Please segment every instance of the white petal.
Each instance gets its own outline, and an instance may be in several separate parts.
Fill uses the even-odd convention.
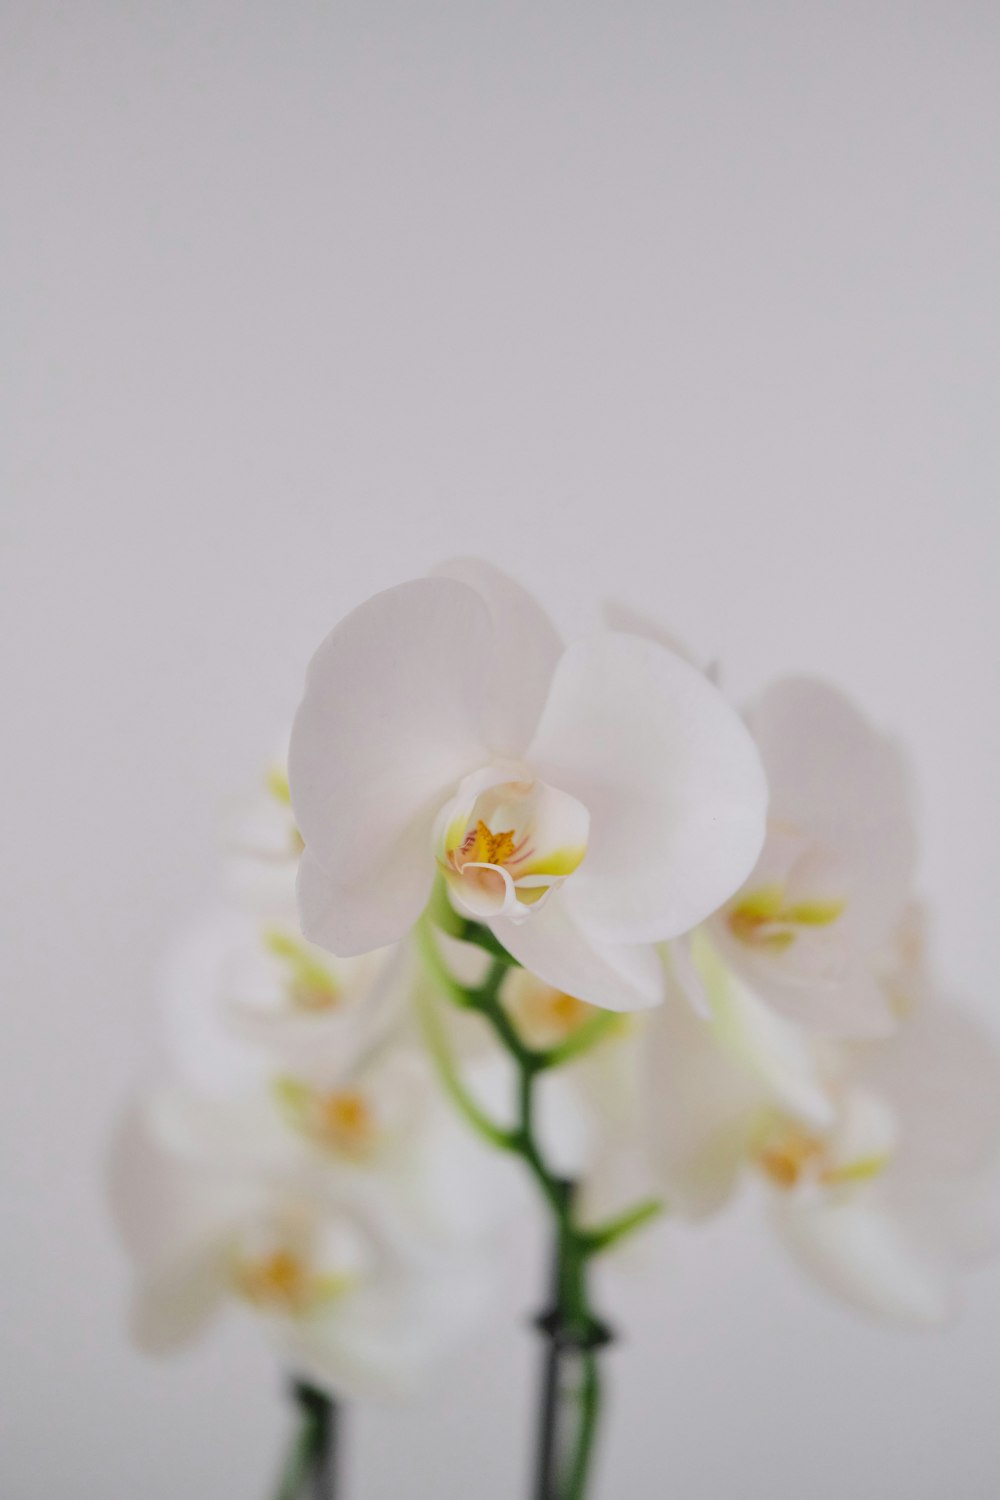
[[[341,957],[357,956],[388,946],[400,939],[414,923],[428,901],[435,873],[430,848],[430,823],[426,830],[413,830],[381,868],[361,881],[336,881],[307,849],[299,863],[297,888],[301,929],[308,940]]]
[[[922,1254],[909,1241],[891,1217],[868,1194],[827,1195],[817,1201],[786,1193],[774,1198],[773,1219],[777,1232],[803,1270],[836,1296],[877,1317],[920,1326],[935,1326],[947,1320],[953,1308],[953,1290],[947,1273]]]
[[[700,1219],[718,1210],[732,1195],[747,1165],[751,1131],[768,1096],[757,1081],[737,1065],[717,1041],[710,1026],[693,1013],[685,997],[671,986],[664,1004],[642,1019],[642,1051],[648,1069],[651,1149],[671,1205],[688,1217]]]
[[[784,679],[768,687],[746,716],[764,762],[771,791],[770,820],[775,826],[797,830],[821,850],[833,855],[848,877],[848,904],[840,923],[852,931],[855,942],[869,949],[886,941],[903,908],[912,878],[916,855],[908,769],[895,743],[875,730],[845,695],[823,681],[803,677]]]
[[[571,645],[559,663],[539,730],[527,757],[537,775],[577,797],[592,814],[587,856],[565,890],[578,923],[606,941],[642,943],[671,938],[697,924],[732,894],[754,866],[764,835],[767,792],[759,757],[746,728],[715,688],[689,664],[648,640],[610,633]]]
[[[521,754],[535,732],[563,646],[552,621],[533,597],[515,581],[479,558],[458,558],[433,568],[432,576],[449,577],[472,587],[486,603],[494,626],[494,642],[483,722],[487,741],[498,754]]]
[[[979,1260],[1000,1248],[1000,1057],[989,1031],[956,1007],[932,1002],[903,1023],[897,1038],[860,1050],[855,1072],[865,1088],[876,1090],[895,1110],[900,1124],[900,1141],[882,1187],[897,1216],[920,1241],[957,1266]]]
[[[441,1263],[437,1274],[386,1274],[344,1298],[327,1316],[293,1321],[284,1319],[277,1331],[282,1358],[299,1374],[338,1395],[369,1398],[405,1396],[413,1391],[431,1366],[472,1331],[488,1306],[492,1283],[485,1262],[471,1259]]]
[[[221,1309],[228,1291],[226,1246],[218,1245],[184,1263],[171,1266],[137,1287],[132,1299],[129,1321],[131,1335],[138,1348],[149,1354],[166,1354],[188,1343],[206,1329]]]
[[[289,756],[289,779],[297,825],[313,858],[325,869],[335,887],[364,892],[373,900],[391,877],[396,883],[388,906],[408,909],[420,900],[420,869],[431,870],[430,837],[435,814],[460,778],[487,758],[479,725],[493,638],[490,613],[476,591],[449,578],[415,580],[374,596],[339,623],[318,650],[309,669],[305,695],[293,726]],[[334,921],[353,932],[364,926],[359,913],[354,921]],[[402,935],[392,930],[370,946],[380,946]],[[345,951],[359,951],[353,941]],[[404,887],[411,901],[401,900]]]
[[[596,941],[577,926],[565,904],[565,887],[553,893],[542,907],[534,909],[525,921],[496,920],[490,925],[498,939],[521,964],[561,992],[609,1010],[626,1011],[645,1009],[658,1003],[664,990],[661,962],[654,946],[624,945]]]
[[[219,1240],[246,1209],[248,1197],[243,1185],[219,1181],[216,1177],[172,1156],[159,1136],[154,1121],[157,1095],[128,1108],[114,1130],[108,1162],[107,1187],[112,1217],[125,1248],[138,1268],[154,1269],[164,1265],[189,1264],[196,1251]]]
[[[811,1046],[805,1034],[771,1011],[717,952],[703,929],[692,936],[692,956],[707,993],[715,1036],[745,1070],[757,1078],[772,1100],[808,1124],[823,1130],[833,1125],[834,1111],[815,1048]]]

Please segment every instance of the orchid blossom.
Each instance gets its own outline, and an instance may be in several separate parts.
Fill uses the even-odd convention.
[[[298,882],[303,930],[311,940],[341,955],[361,953],[399,940],[422,912],[440,874],[458,911],[487,926],[513,957],[559,991],[610,1009],[640,1009],[659,1002],[663,988],[655,944],[696,926],[740,886],[755,863],[763,840],[766,793],[759,757],[740,719],[703,675],[666,648],[637,636],[607,630],[563,648],[545,613],[521,588],[485,564],[466,561],[378,594],[334,628],[314,657],[290,742],[289,777],[296,822],[305,843]]]

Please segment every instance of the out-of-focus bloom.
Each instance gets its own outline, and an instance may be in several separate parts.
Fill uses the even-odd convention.
[[[211,1093],[271,1075],[284,1066],[308,1077],[315,1072],[327,1081],[345,1076],[393,1030],[404,1023],[413,965],[412,956],[403,945],[348,959],[339,959],[300,936],[293,913],[282,916],[231,910],[219,912],[177,943],[165,968],[163,1005],[168,1044],[184,1078]]]
[[[211,1150],[202,1157],[176,1152],[154,1110],[136,1108],[122,1121],[112,1153],[111,1190],[113,1209],[136,1274],[131,1323],[137,1343],[151,1353],[166,1353],[196,1338],[229,1300],[258,1315],[279,1357],[293,1372],[340,1395],[402,1394],[418,1380],[428,1364],[466,1336],[482,1313],[489,1283],[485,1261],[475,1255],[427,1257],[412,1241],[400,1239],[377,1198],[362,1199],[332,1175],[320,1180],[301,1173],[278,1178],[255,1166],[238,1172],[213,1160]]]
[[[773,1228],[801,1266],[831,1291],[867,1311],[894,1320],[924,1324],[940,1322],[953,1308],[958,1274],[966,1262],[1000,1245],[1000,1061],[985,1035],[961,1012],[933,1001],[917,1008],[892,1037],[858,1043],[812,1039],[768,1010],[708,944],[696,944],[696,959],[722,1025],[705,1023],[681,997],[673,998],[647,1022],[651,1141],[668,1194],[678,1210],[698,1218],[723,1204],[745,1174],[755,1175],[766,1185]]]
[[[758,756],[743,724],[705,677],[676,655],[646,638],[607,631],[563,649],[545,613],[515,584],[482,563],[464,562],[375,596],[339,624],[315,654],[290,744],[290,781],[296,819],[305,840],[299,887],[303,926],[310,938],[337,953],[360,953],[398,940],[423,910],[438,872],[458,909],[489,924],[514,957],[560,992],[613,1009],[642,1009],[662,997],[662,977],[653,944],[690,929],[733,893],[753,866],[763,838],[766,790]]]
[[[487,1233],[509,1205],[517,1175],[510,1162],[486,1150],[455,1115],[413,1026],[408,999],[415,975],[405,947],[340,961],[283,930],[277,952],[261,940],[255,923],[234,915],[206,928],[181,945],[168,971],[165,1016],[177,1083],[157,1091],[155,1107],[164,1134],[178,1151],[239,1173],[256,1168],[283,1178],[292,1173],[333,1171],[359,1193],[380,1192],[400,1222],[400,1232],[436,1244]],[[488,1088],[502,1061],[483,1055],[466,1062],[469,1086]],[[304,963],[311,997],[304,1005],[297,991]],[[330,1003],[322,1005],[311,991],[331,982]]]
[[[746,883],[707,923],[712,939],[729,964],[770,1005],[796,1023],[832,1035],[874,1034],[892,1029],[892,1008],[875,971],[904,909],[913,873],[915,848],[905,764],[895,745],[874,730],[845,696],[823,682],[801,678],[777,682],[764,693],[746,716],[765,765],[770,791],[767,838],[758,863]]]

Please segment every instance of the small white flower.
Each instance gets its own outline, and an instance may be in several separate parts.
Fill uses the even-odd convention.
[[[906,903],[916,857],[906,767],[895,745],[874,730],[842,694],[820,681],[798,677],[773,684],[750,710],[747,719],[764,761],[770,792],[767,839],[757,865],[743,887],[709,921],[712,939],[734,970],[744,976],[761,998],[794,1022],[833,1035],[874,1034],[892,1029],[894,1014],[875,972]]]
[[[348,1075],[405,1017],[414,965],[405,945],[341,960],[303,939],[292,914],[278,920],[272,915],[223,910],[180,939],[169,957],[162,981],[164,1019],[170,1051],[184,1078],[210,1093],[261,1080],[285,1067],[307,1076],[316,1071],[327,1081]]]
[[[337,1193],[335,1179],[320,1190],[301,1175],[280,1180],[258,1170],[235,1171],[206,1157],[178,1153],[164,1136],[155,1111],[134,1109],[122,1123],[114,1144],[110,1184],[113,1210],[136,1274],[131,1323],[137,1343],[149,1353],[167,1353],[199,1335],[228,1302],[258,1316],[279,1357],[295,1373],[336,1393],[357,1396],[399,1394],[412,1387],[432,1361],[469,1334],[482,1313],[489,1288],[487,1264],[477,1256],[422,1258],[383,1221],[378,1200]]]
[[[398,940],[424,909],[436,874],[443,873],[456,906],[490,925],[514,957],[558,990],[612,1009],[639,1009],[659,1000],[663,982],[653,944],[694,927],[738,887],[757,859],[763,836],[766,791],[757,752],[738,717],[704,676],[674,654],[646,638],[607,631],[563,649],[543,611],[519,587],[484,564],[465,562],[379,594],[344,619],[316,653],[291,739],[290,782],[296,818],[306,843],[299,884],[303,929],[313,940],[340,954],[360,953]]]
[[[697,1218],[718,1208],[748,1173],[766,1185],[773,1228],[801,1266],[826,1287],[863,1310],[898,1321],[929,1324],[945,1318],[953,1306],[959,1271],[970,1259],[1000,1246],[1000,1059],[988,1039],[961,1012],[936,1002],[922,1006],[890,1038],[852,1043],[814,1040],[770,1011],[701,938],[695,954],[713,1010],[714,1024],[700,1019],[682,997],[675,996],[647,1021],[651,1144],[670,1198],[678,1209]]]

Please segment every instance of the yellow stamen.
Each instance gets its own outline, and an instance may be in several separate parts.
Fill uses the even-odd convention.
[[[817,1162],[824,1150],[823,1143],[798,1126],[790,1124],[766,1139],[758,1149],[756,1157],[758,1164],[765,1174],[779,1187],[789,1189],[795,1187],[808,1166]]]
[[[261,1258],[238,1263],[235,1272],[235,1281],[238,1292],[256,1306],[289,1313],[303,1312],[310,1300],[310,1278],[298,1257],[288,1248],[280,1248]]]
[[[467,862],[502,865],[513,855],[516,848],[514,830],[508,830],[497,833],[493,833],[483,820],[478,820],[474,834],[467,835],[462,847],[462,852]]]

